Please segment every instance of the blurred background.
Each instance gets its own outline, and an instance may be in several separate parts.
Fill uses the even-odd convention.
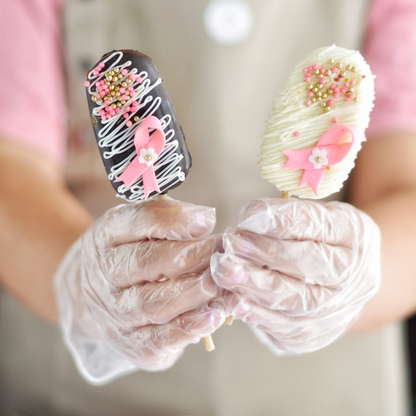
[[[69,188],[96,218],[118,202],[106,177],[91,128],[84,86],[86,71],[92,68],[104,53],[114,49],[135,49],[150,55],[163,76],[187,137],[194,164],[187,183],[171,193],[173,198],[218,208],[218,231],[236,224],[239,208],[244,201],[258,197],[277,196],[276,189],[261,179],[256,160],[263,130],[273,100],[282,88],[296,63],[314,48],[333,44],[362,51],[374,70],[388,64],[390,55],[383,48],[383,36],[391,36],[387,30],[400,26],[403,9],[395,10],[395,0],[290,0],[119,0],[0,0],[1,67],[11,60],[34,82],[49,85],[47,97],[37,96],[35,105],[44,128],[53,129],[54,134],[36,142],[30,138],[32,127],[25,119],[26,100],[25,93],[32,93],[31,86],[23,81],[12,88],[22,102],[23,113],[13,99],[9,103],[20,116],[9,131],[0,123],[0,133],[55,157],[64,167]],[[239,321],[214,333],[217,349],[209,355],[201,345],[191,345],[184,356],[172,369],[159,373],[141,372],[124,377],[106,386],[93,387],[82,379],[62,341],[59,328],[37,318],[2,288],[0,295],[0,416],[173,415],[226,416],[230,415],[339,416],[410,416],[415,389],[412,375],[416,373],[416,362],[411,352],[416,351],[416,322],[414,317],[408,324],[396,324],[368,334],[345,336],[324,350],[302,356],[276,357],[254,337],[249,328]],[[213,169],[213,161],[231,166],[226,178]],[[8,81],[8,73],[3,73],[0,80],[0,91]],[[344,193],[333,197],[341,200],[347,198]],[[416,54],[409,43],[407,54]]]

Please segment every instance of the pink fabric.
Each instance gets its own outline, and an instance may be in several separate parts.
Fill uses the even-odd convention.
[[[378,133],[385,131],[400,130],[416,130],[416,0],[374,0],[370,11],[367,29],[367,35],[364,50],[365,57],[373,72],[377,77],[375,81],[376,96],[375,107],[371,115],[371,121],[367,134],[374,137]]]
[[[49,155],[58,162],[63,162],[65,157],[66,130],[65,121],[65,110],[61,56],[60,31],[60,11],[62,0],[8,0],[2,3],[0,14],[0,26],[2,35],[0,39],[0,65],[1,69],[0,84],[1,97],[0,104],[0,135],[8,137],[31,146]]]

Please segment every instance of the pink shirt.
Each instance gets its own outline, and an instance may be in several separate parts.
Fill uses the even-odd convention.
[[[62,0],[10,0],[2,7],[0,15],[0,25],[3,34],[0,38],[0,56],[7,58],[1,62],[0,90],[2,98],[0,102],[0,134],[4,135],[44,152],[61,163],[65,160],[66,134],[63,69],[61,59],[60,12]],[[416,129],[416,0],[374,0],[369,15],[364,51],[367,60],[376,76],[376,105],[371,117],[369,133],[374,134],[383,131],[397,129]]]
[[[66,112],[64,98],[64,81],[61,54],[60,12],[61,0],[10,0],[2,4],[0,15],[0,26],[2,35],[0,39],[1,72],[0,81],[1,98],[0,103],[0,135],[5,136],[33,147],[49,155],[59,162],[65,161],[66,135]]]
[[[371,121],[367,134],[372,135],[385,131],[398,130],[416,130],[416,0],[374,0],[369,15],[364,50],[365,57],[376,77],[375,84],[376,96],[375,107],[371,115]]]

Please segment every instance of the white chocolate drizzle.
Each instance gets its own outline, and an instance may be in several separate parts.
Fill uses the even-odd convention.
[[[341,189],[343,183],[348,177],[349,173],[354,166],[354,162],[362,143],[365,139],[364,132],[369,123],[369,114],[373,107],[374,93],[374,78],[368,65],[358,51],[348,50],[334,45],[316,50],[299,63],[291,75],[287,86],[274,102],[273,111],[268,120],[259,158],[262,176],[272,183],[281,191],[304,198],[323,198]],[[334,126],[332,119],[338,119],[337,123],[351,125],[356,127],[357,133],[353,147],[345,159],[341,162],[333,166],[326,172],[320,185],[319,197],[315,194],[309,185],[298,187],[303,171],[299,169],[294,170],[282,169],[287,159],[282,150],[313,148],[324,133]],[[356,100],[347,103],[341,98],[330,98],[337,104],[328,112],[323,112],[318,103],[309,106],[305,105],[305,85],[303,68],[316,63],[323,66],[331,59],[345,66],[350,64],[356,68],[356,73],[365,77],[355,86]],[[299,132],[299,137],[294,137],[294,132]]]

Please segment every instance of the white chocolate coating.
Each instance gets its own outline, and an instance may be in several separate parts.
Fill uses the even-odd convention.
[[[314,199],[323,198],[340,190],[354,165],[355,159],[365,137],[364,133],[370,121],[369,115],[373,107],[374,95],[374,78],[368,65],[358,51],[348,50],[334,45],[315,50],[297,65],[290,77],[287,86],[274,102],[273,111],[268,120],[266,132],[264,133],[259,160],[262,176],[277,187],[281,191],[285,191],[290,195]],[[332,121],[335,117],[339,124],[355,126],[357,132],[352,149],[342,162],[332,166],[325,173],[320,186],[319,195],[315,194],[309,185],[298,186],[303,173],[303,169],[282,169],[287,159],[283,151],[289,149],[302,149],[313,148],[325,132],[335,125]],[[341,94],[339,98],[329,97],[324,101],[331,99],[334,103],[329,112],[325,112],[318,101],[309,106],[305,104],[308,90],[304,69],[315,63],[330,68],[340,62],[344,68],[348,65],[355,67],[354,77],[359,80],[354,87],[355,99],[347,103]],[[299,137],[294,137],[294,132],[299,132]],[[328,63],[333,58],[334,65]]]

